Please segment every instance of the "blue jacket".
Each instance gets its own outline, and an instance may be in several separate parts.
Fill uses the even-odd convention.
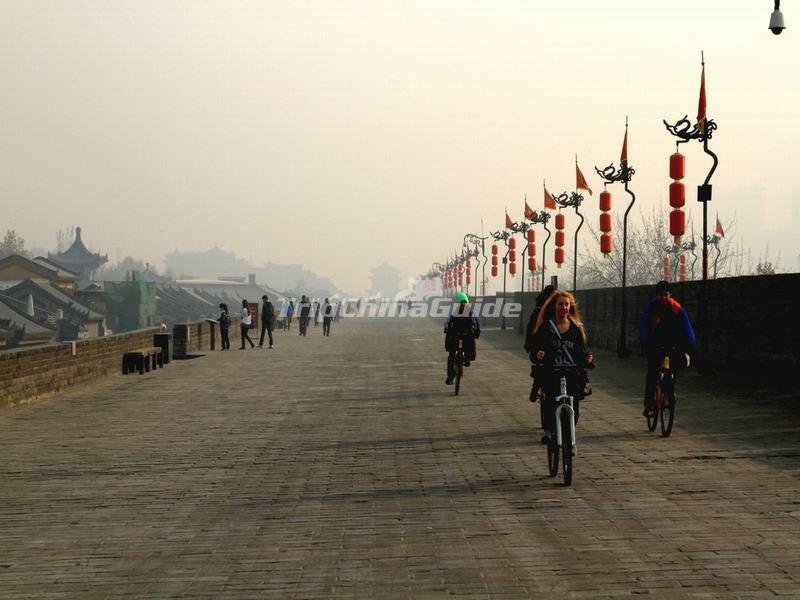
[[[675,299],[669,298],[665,303],[653,298],[646,306],[639,320],[639,339],[645,349],[661,347],[676,347],[685,353],[693,349],[696,343],[696,337],[687,312]]]

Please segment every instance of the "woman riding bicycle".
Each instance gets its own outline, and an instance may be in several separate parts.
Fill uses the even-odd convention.
[[[574,298],[569,292],[555,291],[547,300],[538,315],[532,345],[532,354],[541,362],[541,369],[537,371],[537,383],[541,377],[540,383],[542,391],[542,427],[543,431],[542,444],[548,444],[551,435],[555,430],[555,398],[560,392],[561,369],[570,368],[565,371],[568,393],[573,396],[573,404],[576,424],[579,418],[579,401],[591,392],[585,368],[593,368],[593,353],[586,351],[586,333]]]
[[[470,362],[476,358],[476,346],[475,341],[480,335],[480,326],[478,320],[473,314],[472,309],[468,307],[469,298],[466,293],[460,292],[455,299],[456,306],[449,317],[444,326],[445,340],[445,349],[448,353],[446,385],[452,385],[456,374],[455,363],[455,356],[458,349],[458,343],[459,339],[463,340],[464,366],[469,366]]]

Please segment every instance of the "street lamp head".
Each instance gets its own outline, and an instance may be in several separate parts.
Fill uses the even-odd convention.
[[[778,8],[780,2],[776,2],[776,8],[772,13],[770,18],[769,27],[770,31],[775,35],[780,35],[785,28],[784,19],[782,12]]]

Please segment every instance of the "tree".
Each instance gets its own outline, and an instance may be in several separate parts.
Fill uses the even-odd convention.
[[[29,257],[30,253],[25,248],[25,242],[23,238],[17,234],[15,230],[7,230],[5,236],[0,244],[0,259],[14,254]]]

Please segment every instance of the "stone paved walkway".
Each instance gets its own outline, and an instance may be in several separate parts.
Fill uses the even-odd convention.
[[[599,353],[594,395],[583,405],[574,486],[567,489],[546,475],[544,450],[538,443],[538,406],[529,404],[527,366],[514,333],[488,331],[481,340],[479,360],[467,372],[462,396],[455,398],[444,384],[442,338],[437,322],[418,320],[352,320],[334,325],[330,339],[312,327],[308,338],[278,333],[275,351],[233,351],[175,363],[151,375],[120,377],[0,414],[0,597],[5,598],[423,598],[456,595],[468,598],[610,598],[647,595],[653,598],[745,598],[800,597],[800,411],[792,398],[738,395],[689,375],[680,382],[679,416],[671,439],[647,433],[640,411],[641,364]]]

